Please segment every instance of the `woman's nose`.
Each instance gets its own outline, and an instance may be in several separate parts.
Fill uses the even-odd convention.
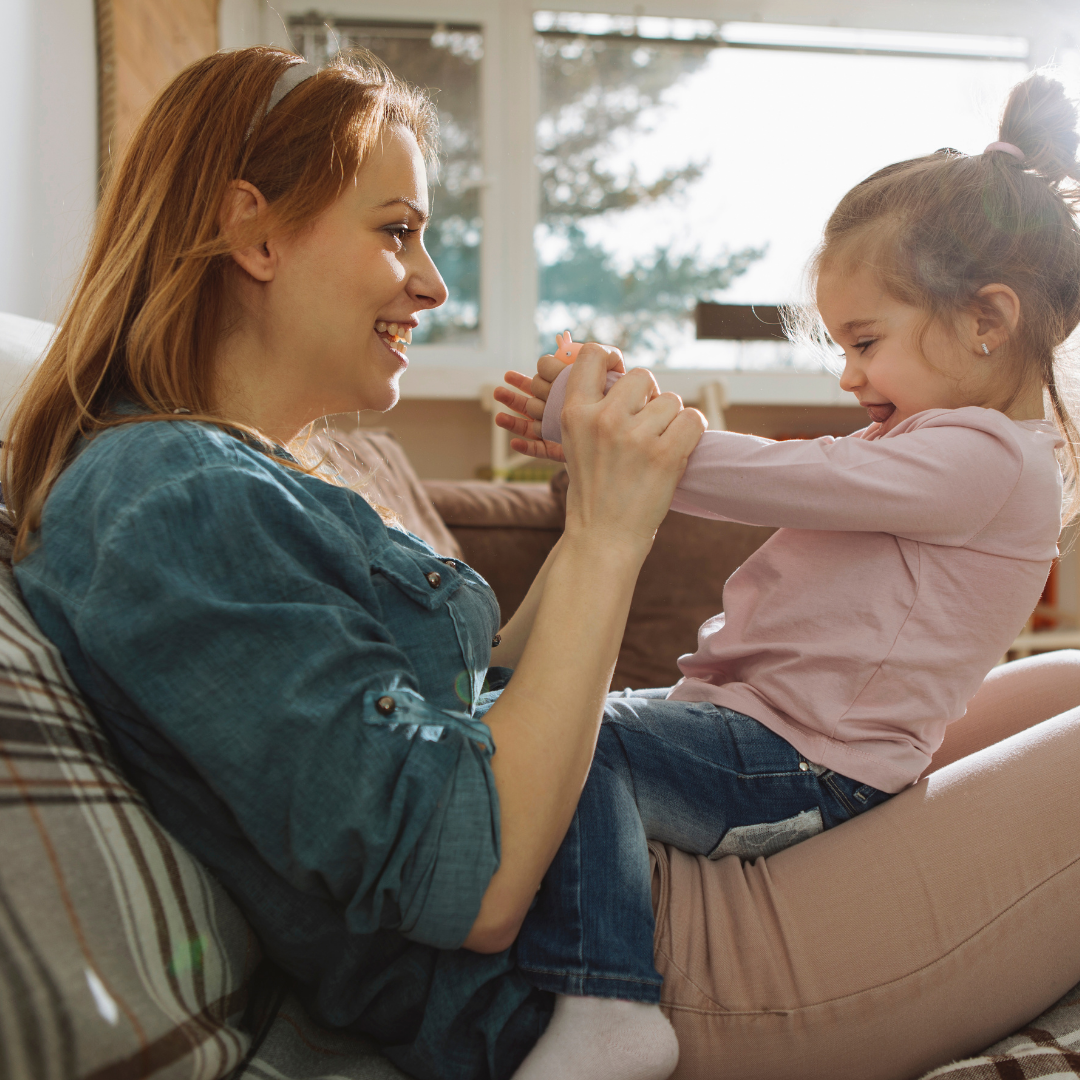
[[[410,276],[407,287],[409,293],[418,306],[427,309],[439,307],[445,303],[448,297],[448,290],[442,277],[426,248],[422,247],[416,256],[417,262]]]

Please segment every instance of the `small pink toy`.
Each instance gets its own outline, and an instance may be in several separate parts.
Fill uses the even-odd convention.
[[[583,343],[573,342],[571,338],[571,332],[568,330],[563,333],[556,335],[556,348],[555,355],[564,363],[569,364],[574,361],[583,345]]]
[[[550,389],[541,425],[542,437],[545,441],[561,442],[561,414],[566,394],[570,374],[568,367],[574,362],[584,343],[573,342],[569,331],[556,335],[556,350],[554,355],[567,366],[556,378]],[[604,391],[605,395],[622,376],[621,372],[608,370]]]

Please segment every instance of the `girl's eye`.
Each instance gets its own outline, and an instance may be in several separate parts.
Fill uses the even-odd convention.
[[[860,351],[860,353],[864,353],[869,347],[875,343],[876,339],[868,339],[855,342],[854,348]]]
[[[388,227],[386,231],[395,238],[398,242],[403,244],[409,236],[415,234],[418,230],[410,229],[406,224],[399,224]]]

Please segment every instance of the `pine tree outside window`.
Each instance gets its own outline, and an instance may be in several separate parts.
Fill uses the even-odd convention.
[[[577,340],[594,339],[620,346],[633,363],[675,369],[820,370],[818,359],[780,342],[694,342],[693,311],[697,301],[776,305],[801,299],[801,271],[833,206],[850,186],[889,162],[931,152],[944,144],[978,154],[996,129],[996,114],[1010,86],[1026,74],[1028,43],[1024,38],[711,22],[707,20],[538,11],[533,16],[541,88],[536,150],[542,197],[535,243],[539,267],[538,336],[545,350],[557,331],[569,327]]]

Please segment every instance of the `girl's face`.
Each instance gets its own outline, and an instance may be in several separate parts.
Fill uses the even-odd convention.
[[[918,309],[901,303],[887,295],[871,274],[842,274],[832,270],[822,270],[817,287],[817,306],[831,337],[844,350],[845,366],[839,382],[843,390],[853,393],[874,422],[889,430],[919,412],[931,409],[951,409],[980,403],[984,371],[958,335],[933,324],[918,338],[924,317]]]

